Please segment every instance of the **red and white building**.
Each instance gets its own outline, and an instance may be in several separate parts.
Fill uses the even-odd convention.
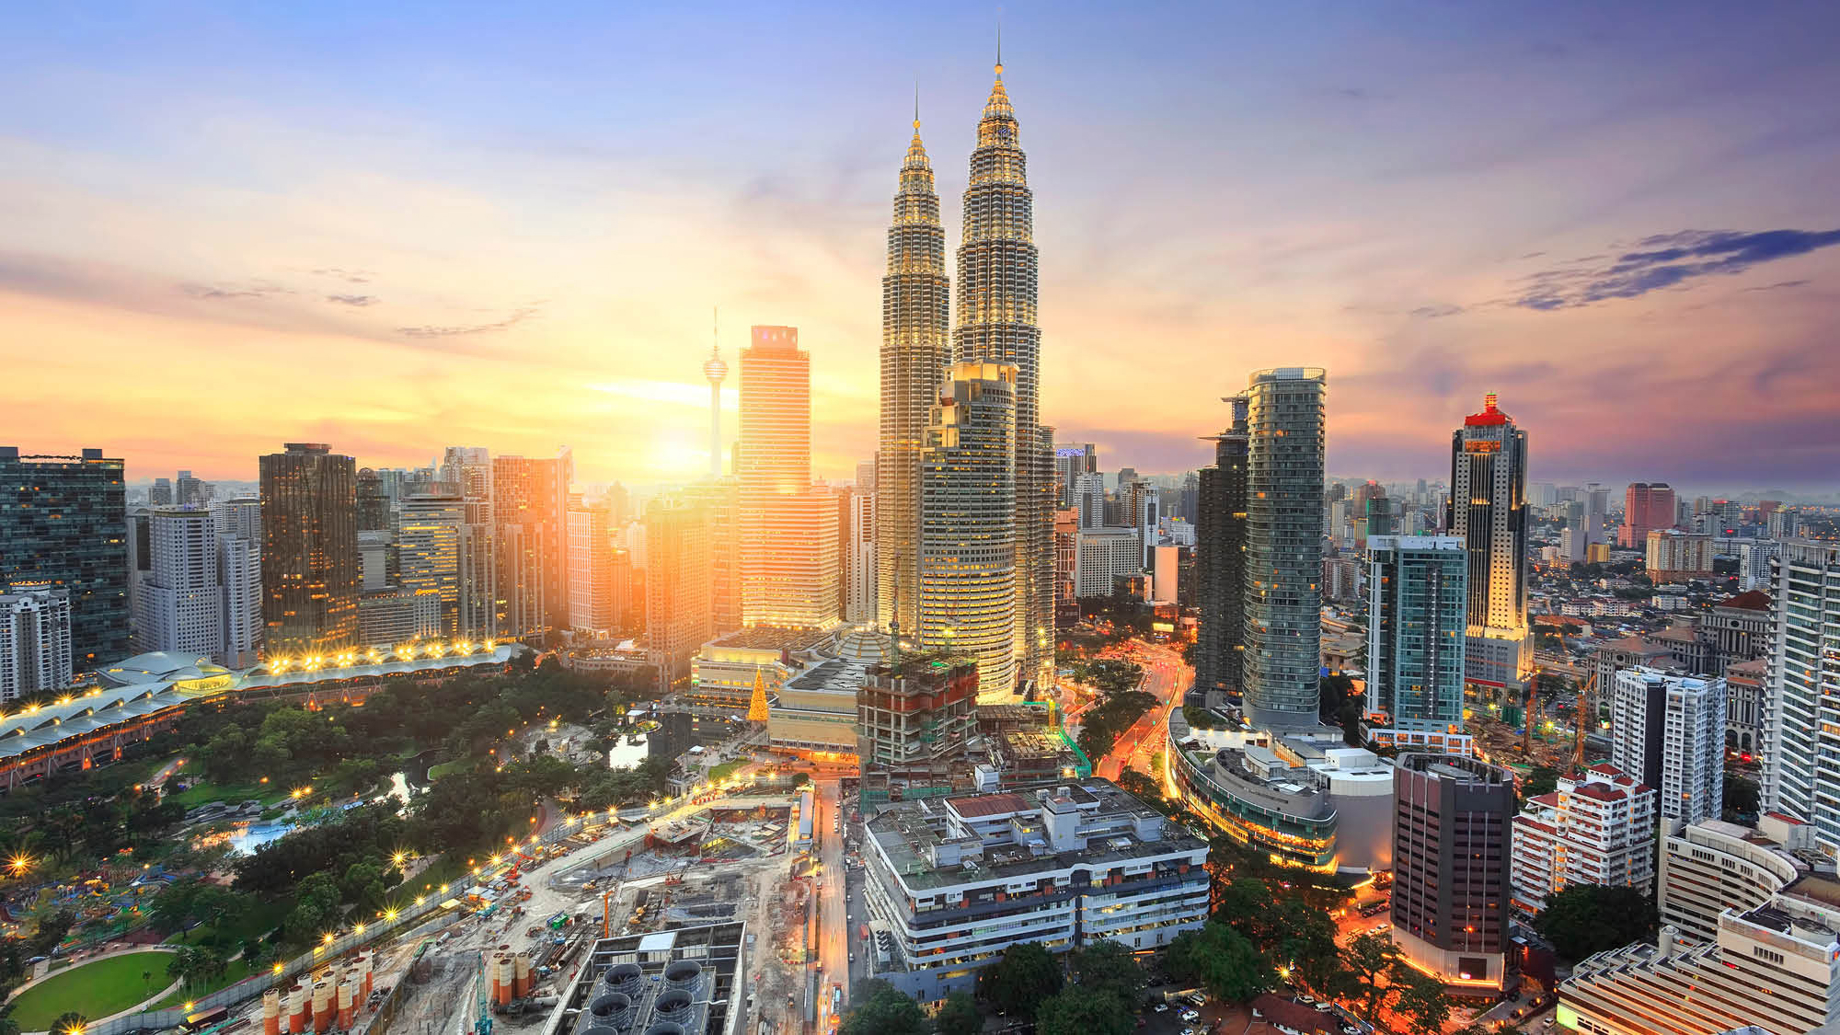
[[[1512,912],[1519,918],[1530,919],[1542,911],[1550,897],[1572,884],[1632,886],[1648,890],[1654,881],[1654,842],[1657,819],[1657,791],[1606,762],[1557,781],[1556,791],[1529,799],[1512,822],[1510,882]]]

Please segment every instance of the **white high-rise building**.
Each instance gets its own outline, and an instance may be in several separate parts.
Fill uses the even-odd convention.
[[[1014,643],[1015,603],[1015,463],[1014,456],[1016,367],[997,363],[955,363],[934,407],[921,458],[921,496],[919,641],[923,649],[947,651],[977,660],[979,701],[1004,703],[1012,697],[1017,677]]]
[[[258,662],[263,639],[260,537],[220,536],[217,543],[218,579],[221,594],[222,646],[218,661],[227,668],[253,668]]]
[[[1160,501],[1156,492],[1141,492],[1138,498],[1136,520],[1142,549],[1141,566],[1146,572],[1154,569],[1154,552],[1160,540]]]
[[[1594,483],[1589,483],[1584,490],[1584,509],[1583,518],[1587,545],[1609,542],[1608,525],[1609,489]]]
[[[1670,675],[1652,668],[1630,667],[1615,673],[1612,707],[1613,765],[1659,791],[1656,811],[1671,832],[1683,825],[1720,817],[1722,803],[1725,720],[1727,688],[1724,680]]]
[[[613,542],[614,524],[611,509],[604,505],[572,507],[568,515],[570,625],[574,629],[600,633],[620,628],[624,617],[624,605],[629,593],[629,563]]]
[[[1103,475],[1097,472],[1077,475],[1073,495],[1073,507],[1079,511],[1079,527],[1083,530],[1104,527],[1104,511],[1105,497]]]
[[[1559,778],[1554,792],[1529,799],[1512,821],[1511,854],[1512,910],[1522,920],[1543,912],[1550,897],[1571,886],[1581,884],[1632,887],[1647,891],[1655,873],[1656,790],[1614,766],[1599,764],[1577,775]]]
[[[135,643],[141,651],[163,651],[196,658],[220,659],[223,652],[222,590],[219,581],[218,541],[214,519],[207,509],[187,507],[156,507],[149,516],[150,566],[135,597],[140,610],[135,617]]]
[[[491,639],[497,637],[497,553],[495,547],[493,465],[486,447],[447,447],[441,469],[441,480],[458,489],[464,502],[458,550],[458,591],[455,614],[456,633],[463,639]]]
[[[1840,648],[1840,543],[1806,540],[1788,540],[1772,564],[1773,582],[1768,670],[1761,727],[1764,732],[1762,799],[1764,811],[1781,813],[1812,826],[1816,843],[1827,853],[1840,852],[1840,767],[1835,766],[1840,740],[1833,731],[1840,728]]]
[[[739,490],[742,621],[746,625],[828,629],[840,621],[837,512],[834,495],[811,480],[810,356],[799,348],[797,328],[760,326],[751,328],[751,345],[740,354],[740,437],[736,447]]]
[[[262,538],[260,497],[256,496],[240,496],[211,504],[211,508],[216,521],[217,533],[220,538],[237,538],[249,540],[259,544]]]
[[[0,705],[8,704],[21,696],[68,687],[73,677],[70,600],[67,590],[19,590],[0,595]]]
[[[1075,565],[1075,593],[1078,598],[1105,597],[1113,594],[1118,578],[1142,573],[1140,535],[1136,528],[1101,527],[1082,531],[1077,534]]]

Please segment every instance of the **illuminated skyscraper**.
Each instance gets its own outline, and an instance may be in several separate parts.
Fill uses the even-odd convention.
[[[1367,711],[1385,713],[1396,730],[1457,735],[1463,732],[1463,687],[1466,638],[1467,566],[1463,540],[1454,536],[1428,537],[1378,535],[1368,537],[1369,601]]]
[[[1259,729],[1319,726],[1320,627],[1324,477],[1326,371],[1319,368],[1278,368],[1253,373],[1248,390],[1248,443],[1243,674],[1245,716]]]
[[[910,637],[917,635],[919,602],[920,466],[927,426],[949,359],[949,281],[946,275],[944,240],[933,172],[920,137],[917,104],[913,137],[902,165],[887,241],[887,264],[883,284],[883,338],[880,356],[880,428],[874,504],[877,622]]]
[[[710,562],[709,587],[714,635],[719,636],[741,629],[743,625],[741,569],[739,488],[737,480],[732,474],[688,485],[681,494],[704,511],[708,521]],[[635,550],[634,563],[640,562],[643,554],[642,544]]]
[[[264,650],[270,655],[327,655],[358,646],[359,559],[357,549],[357,502],[354,458],[331,454],[329,445],[317,443],[287,443],[285,452],[260,457],[264,639]]]
[[[921,543],[919,641],[923,649],[946,651],[978,661],[978,697],[981,702],[1002,703],[1010,700],[1017,679],[1014,627],[1018,613],[1015,604],[1014,389],[1017,373],[1014,365],[994,363],[956,363],[932,413],[922,458]]]
[[[1469,555],[1468,624],[1465,679],[1470,683],[1503,688],[1521,687],[1532,674],[1532,641],[1527,620],[1528,514],[1525,498],[1527,436],[1497,404],[1497,396],[1488,394],[1482,411],[1471,415],[1453,435],[1452,472],[1448,532],[1465,540]]]
[[[441,467],[441,480],[459,493],[463,501],[463,516],[458,563],[459,592],[455,618],[457,635],[465,639],[489,639],[497,637],[497,566],[498,554],[493,514],[493,464],[485,447],[447,447]]]
[[[498,636],[521,637],[567,626],[569,602],[567,587],[567,524],[568,490],[572,475],[572,452],[565,448],[553,460],[501,455],[492,459],[492,516],[495,527]]]
[[[676,681],[689,675],[691,657],[713,634],[710,593],[709,521],[703,508],[680,494],[653,499],[647,506],[644,521],[646,615],[645,622],[650,658],[657,671],[658,689],[669,690]]]
[[[957,313],[953,357],[956,363],[1001,363],[1015,366],[1016,551],[1015,636],[1019,681],[1051,678],[1053,638],[1053,537],[1054,482],[1051,432],[1040,425],[1040,333],[1037,314],[1038,252],[1032,238],[1032,195],[1026,183],[1026,158],[1019,144],[1018,124],[1004,86],[999,53],[995,81],[983,111],[964,198],[962,238],[958,258]]]
[[[740,500],[742,618],[745,625],[827,628],[840,622],[836,504],[834,496],[811,481],[810,356],[798,348],[797,328],[757,326],[751,330],[751,345],[740,354],[741,426],[736,458]]]
[[[16,446],[0,446],[0,593],[63,589],[68,591],[69,643],[76,673],[128,656],[130,632],[127,520],[122,460],[103,457],[101,449],[83,449],[78,456],[21,456]]]
[[[450,638],[484,638],[474,630],[459,627],[462,542],[467,539],[464,497],[456,494],[412,494],[404,497],[398,507],[396,535],[400,591],[437,597],[440,635]]]

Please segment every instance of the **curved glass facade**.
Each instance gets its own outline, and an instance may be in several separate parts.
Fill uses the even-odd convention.
[[[1181,750],[1172,738],[1166,749],[1176,786],[1186,806],[1220,830],[1249,847],[1266,853],[1274,865],[1297,867],[1325,873],[1336,872],[1336,840],[1337,814],[1331,809],[1326,815],[1311,817],[1291,814],[1257,801],[1247,795],[1236,794],[1231,784],[1216,778],[1211,760],[1200,760]]]

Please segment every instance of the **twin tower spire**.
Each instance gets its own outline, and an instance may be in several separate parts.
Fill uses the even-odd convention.
[[[917,94],[913,135],[902,163],[887,242],[880,363],[881,414],[876,489],[878,623],[912,647],[974,656],[980,663],[980,699],[1000,702],[1051,678],[1053,653],[1052,440],[1039,419],[1038,255],[1032,239],[1032,203],[1015,115],[1003,81],[1000,44],[995,79],[978,125],[963,206],[955,325],[934,174],[921,137]],[[973,423],[1001,422],[1000,438]],[[997,509],[1009,520],[992,520]]]

